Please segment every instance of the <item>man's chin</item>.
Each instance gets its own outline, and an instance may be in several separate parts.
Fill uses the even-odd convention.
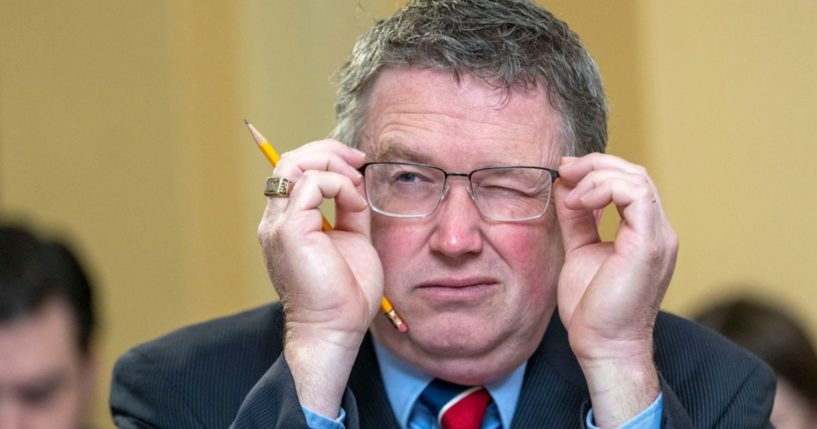
[[[392,348],[397,348],[401,354],[409,353],[430,356],[439,359],[460,359],[467,360],[476,358],[490,353],[502,343],[502,334],[491,332],[490,328],[462,323],[454,323],[450,320],[446,321],[436,320],[432,318],[409,323],[409,333],[400,333],[395,329],[385,324],[379,324],[378,340],[382,342],[391,343]]]

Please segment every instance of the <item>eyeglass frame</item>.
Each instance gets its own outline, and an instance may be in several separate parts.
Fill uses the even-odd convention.
[[[505,222],[522,222],[529,221],[541,218],[546,212],[550,205],[550,198],[552,198],[552,187],[554,182],[558,179],[559,175],[558,171],[547,167],[524,165],[492,166],[477,168],[468,173],[454,172],[449,172],[437,166],[431,164],[396,161],[374,161],[363,164],[357,171],[363,176],[367,202],[373,211],[379,214],[390,217],[399,218],[425,218],[430,216],[438,210],[448,191],[448,178],[452,176],[455,177],[463,177],[468,179],[468,190],[471,198],[478,210],[481,216],[492,221]],[[473,185],[472,178],[473,174],[482,171],[504,169],[510,169],[517,168],[543,170],[549,173],[551,177],[550,186],[550,193],[544,209],[541,213],[535,216],[517,219],[499,219],[490,217],[484,214],[478,203]],[[439,198],[436,203],[433,209],[426,214],[420,215],[396,214],[397,213],[386,212],[372,204],[368,190],[368,185],[366,181],[366,169],[372,165],[404,165],[430,168],[442,172],[444,176],[442,190],[439,194]]]

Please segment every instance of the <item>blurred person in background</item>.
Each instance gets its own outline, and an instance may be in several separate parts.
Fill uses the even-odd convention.
[[[798,321],[786,311],[763,303],[759,300],[747,298],[735,298],[716,305],[704,311],[695,317],[697,321],[714,329],[767,362],[778,376],[778,384],[772,412],[771,421],[778,429],[794,429],[817,428],[817,353],[806,332]]]
[[[0,429],[77,429],[85,427],[94,384],[94,361],[91,346],[95,323],[91,285],[87,276],[74,254],[65,244],[38,236],[25,227],[0,224]]]

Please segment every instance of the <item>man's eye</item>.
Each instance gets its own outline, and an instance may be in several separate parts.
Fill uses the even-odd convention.
[[[418,175],[412,172],[404,172],[396,175],[395,181],[398,182],[408,183],[415,182],[421,179]]]
[[[392,182],[403,184],[433,183],[436,179],[431,175],[428,172],[411,169],[405,169],[392,172]]]
[[[514,198],[527,197],[528,195],[518,189],[505,187],[501,186],[481,186],[478,191],[482,196],[492,198]]]
[[[34,388],[25,389],[19,393],[22,401],[32,407],[44,407],[50,404],[55,396],[57,390],[56,386],[51,385]]]
[[[31,383],[22,387],[17,391],[21,401],[31,407],[40,408],[48,407],[53,404],[61,390],[65,387],[67,381],[64,374],[57,374]]]

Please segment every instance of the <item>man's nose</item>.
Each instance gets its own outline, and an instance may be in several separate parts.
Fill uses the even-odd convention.
[[[482,250],[483,242],[481,227],[483,220],[478,208],[471,196],[468,180],[449,180],[449,187],[434,216],[435,228],[430,240],[430,245],[433,250],[452,257],[478,253]]]

